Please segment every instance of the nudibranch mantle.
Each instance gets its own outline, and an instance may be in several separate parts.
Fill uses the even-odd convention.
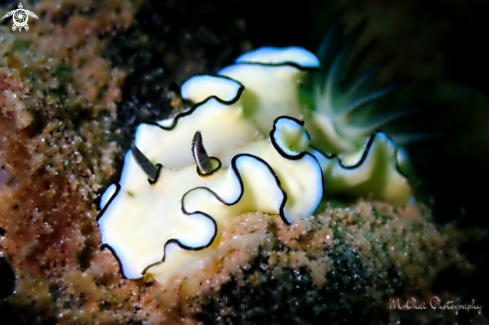
[[[217,163],[216,168],[209,176],[199,174],[196,164],[192,163],[178,169],[160,167],[159,176],[155,183],[151,184],[137,167],[130,151],[126,156],[125,168],[133,174],[121,176],[121,182],[115,193],[113,188],[107,190],[111,196],[110,202],[105,194],[101,202],[104,209],[102,216],[99,220],[103,243],[109,245],[118,257],[124,274],[127,278],[136,279],[141,277],[150,266],[161,263],[165,257],[164,248],[167,243],[175,242],[183,249],[198,250],[209,246],[219,233],[221,226],[226,219],[250,211],[259,211],[272,214],[280,214],[286,223],[290,223],[309,216],[314,212],[323,196],[323,181],[321,168],[314,156],[308,152],[308,136],[301,122],[286,117],[276,119],[270,138],[251,142],[247,145],[234,150],[233,158],[226,165]],[[190,150],[190,141],[187,146]]]
[[[196,263],[219,241],[224,221],[228,218],[252,211],[281,215],[285,223],[293,223],[314,213],[325,194],[373,195],[396,202],[405,202],[412,198],[411,190],[405,177],[399,172],[397,146],[383,133],[372,134],[362,150],[338,157],[335,153],[323,152],[313,144],[323,142],[325,133],[302,102],[299,89],[300,83],[306,71],[319,68],[319,61],[313,53],[297,47],[281,48],[266,47],[241,55],[234,64],[219,71],[217,75],[201,75],[190,78],[182,85],[181,96],[195,104],[171,118],[152,124],[141,124],[137,129],[133,148],[126,153],[120,183],[109,186],[101,198],[102,213],[98,221],[102,235],[102,242],[110,247],[119,260],[124,277],[135,280],[149,273],[162,283]]]

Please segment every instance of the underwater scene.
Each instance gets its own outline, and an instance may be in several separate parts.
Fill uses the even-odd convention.
[[[327,0],[290,3],[275,1],[115,0],[1,1],[0,51],[0,316],[4,324],[113,324],[124,325],[189,324],[488,324],[489,214],[487,203],[489,176],[489,48],[484,44],[489,32],[489,3],[482,1],[349,1]]]

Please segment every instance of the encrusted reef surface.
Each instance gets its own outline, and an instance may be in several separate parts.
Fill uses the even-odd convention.
[[[223,0],[204,5],[195,1],[167,1],[161,4],[116,0],[100,1],[26,2],[25,7],[38,15],[39,19],[29,19],[30,31],[12,32],[10,19],[0,27],[0,187],[0,266],[1,270],[0,311],[14,323],[39,324],[214,324],[261,323],[265,324],[368,323],[426,323],[485,322],[487,300],[466,280],[471,276],[484,288],[483,270],[488,269],[473,248],[487,242],[486,223],[475,223],[481,230],[471,230],[474,224],[457,222],[437,203],[435,214],[423,202],[400,206],[364,198],[353,201],[326,201],[311,218],[289,227],[278,216],[254,213],[238,216],[226,223],[220,245],[197,271],[189,270],[164,287],[148,277],[138,281],[124,280],[117,261],[110,251],[101,249],[96,200],[104,188],[118,176],[124,152],[129,146],[138,123],[163,118],[184,106],[178,92],[180,83],[194,74],[215,71],[241,52],[266,41],[266,35],[246,34],[252,11],[235,12]],[[481,315],[476,311],[428,310],[408,313],[391,308],[392,300],[406,301],[411,298],[426,306],[433,296],[469,305],[473,298],[482,308]],[[276,45],[308,45],[309,39],[300,44],[294,39],[286,44],[291,27],[286,25]],[[275,4],[260,7],[258,17],[266,17],[265,13],[291,13]],[[464,89],[458,97],[448,90],[455,101],[471,97]],[[376,7],[349,7],[355,14]],[[312,4],[298,9],[296,14],[304,14]],[[1,11],[16,9],[18,3],[12,3]],[[489,102],[478,94],[479,102]]]

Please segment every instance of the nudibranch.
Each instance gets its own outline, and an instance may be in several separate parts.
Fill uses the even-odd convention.
[[[183,84],[181,90],[182,97],[192,102],[192,106],[170,118],[151,124],[141,124],[137,129],[133,146],[126,154],[119,183],[110,185],[102,196],[100,205],[102,212],[98,221],[104,245],[108,245],[119,260],[124,277],[135,280],[149,273],[161,282],[167,281],[174,275],[197,266],[219,242],[225,220],[250,211],[280,215],[285,223],[294,223],[313,214],[324,197],[338,194],[356,196],[373,195],[381,199],[402,203],[412,200],[412,192],[408,182],[399,169],[399,152],[395,143],[385,133],[375,132],[366,138],[362,148],[351,150],[346,146],[341,156],[335,151],[326,151],[327,143],[334,143],[324,121],[317,111],[311,110],[302,98],[300,86],[304,76],[320,69],[320,60],[312,53],[300,47],[277,48],[265,47],[240,55],[234,64],[221,70],[216,75],[200,75],[192,77]]]

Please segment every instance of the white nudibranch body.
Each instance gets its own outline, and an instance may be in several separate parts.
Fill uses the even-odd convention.
[[[299,83],[307,70],[319,68],[319,61],[313,53],[299,47],[279,48],[266,47],[244,54],[238,58],[235,64],[223,69],[216,75],[201,75],[190,78],[182,86],[182,97],[193,102],[193,106],[171,118],[151,124],[141,124],[137,129],[133,148],[126,153],[120,182],[108,187],[101,199],[101,216],[98,221],[104,244],[109,246],[119,261],[124,276],[130,279],[137,279],[148,273],[163,283],[180,272],[192,269],[217,245],[226,219],[251,211],[280,215],[285,223],[293,223],[314,213],[324,196],[337,194],[370,195],[400,203],[410,200],[412,193],[406,178],[397,170],[397,146],[383,133],[372,134],[360,152],[352,153],[341,158],[315,148],[310,144],[323,142],[321,127],[302,104],[299,92]]]

